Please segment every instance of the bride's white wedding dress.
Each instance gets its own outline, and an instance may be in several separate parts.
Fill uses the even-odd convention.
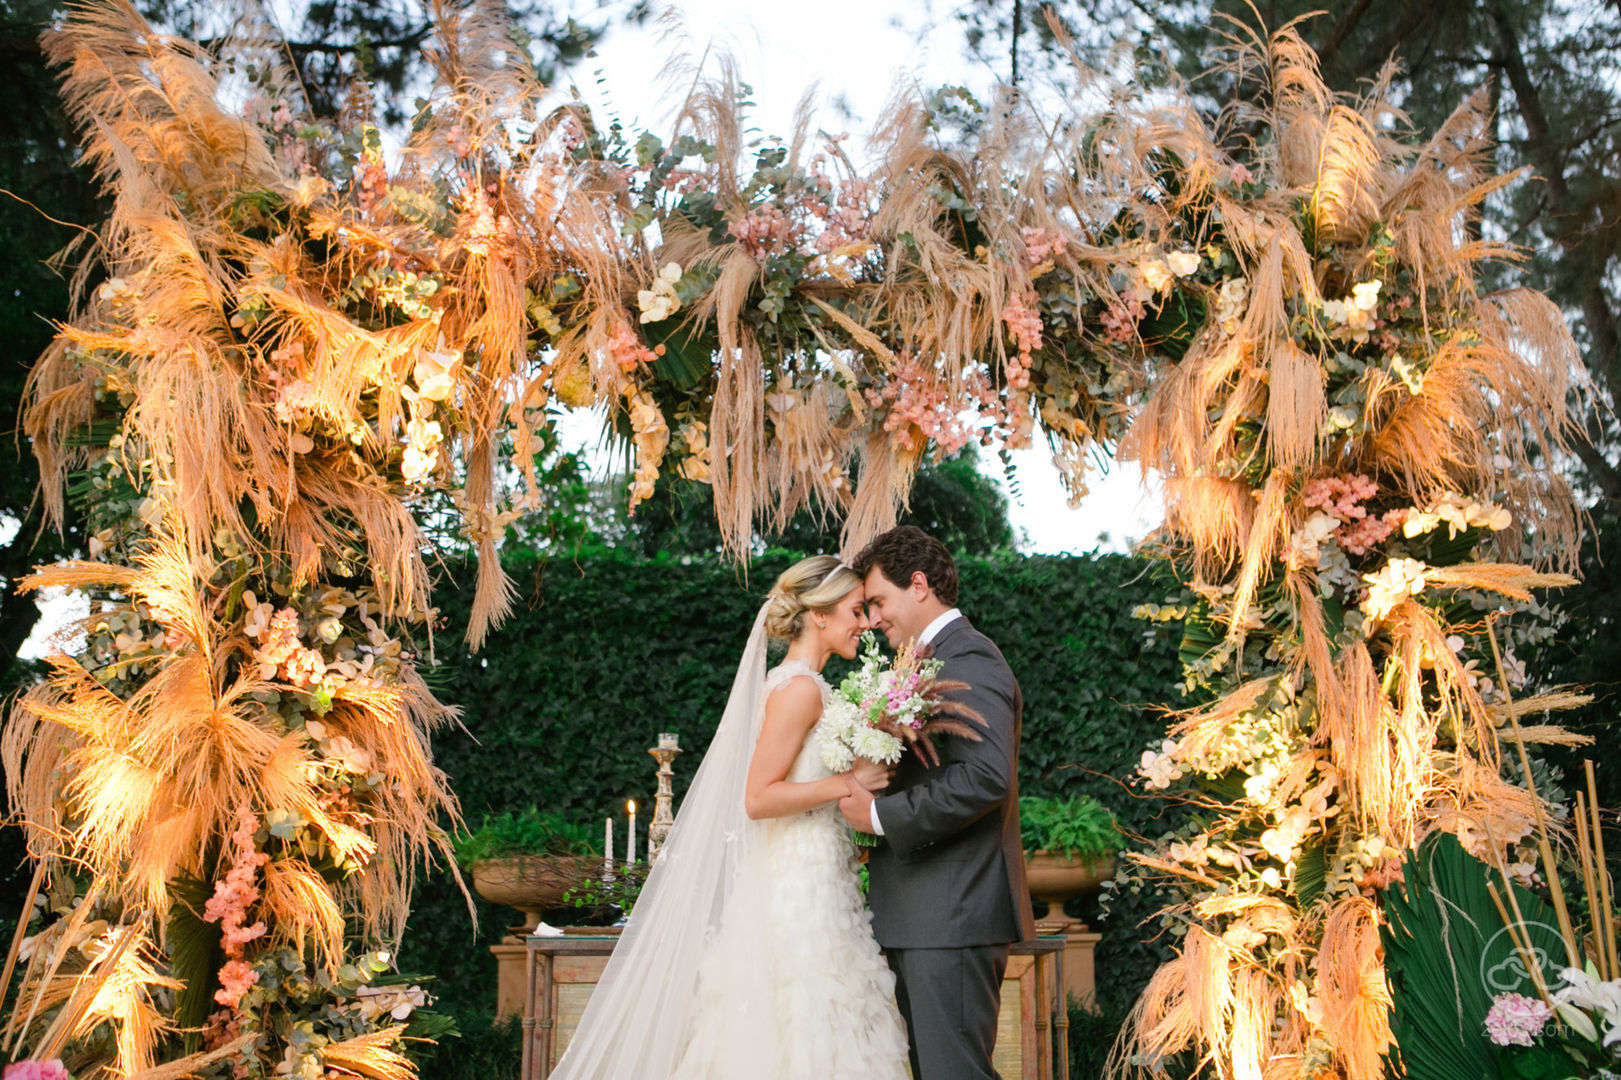
[[[555,1071],[552,1080],[907,1080],[907,1037],[893,998],[895,979],[882,959],[857,884],[855,854],[836,804],[784,819],[750,820],[744,809],[746,779],[770,691],[799,674],[815,679],[826,703],[830,689],[808,665],[790,661],[766,673],[765,606],[755,619],[725,710],[628,922]],[[796,782],[826,778],[813,728],[785,779]]]
[[[906,1080],[907,1036],[893,1000],[895,978],[879,952],[857,882],[857,860],[846,826],[834,803],[802,814],[765,821],[754,856],[740,868],[735,888],[699,970],[691,1033],[674,1074],[675,1080],[762,1080],[765,1076],[785,1080]],[[822,762],[813,729],[785,778],[792,782],[814,781],[834,775]],[[820,675],[803,662],[790,660],[769,672],[764,685],[766,695],[798,675],[815,679],[826,705],[831,691]]]

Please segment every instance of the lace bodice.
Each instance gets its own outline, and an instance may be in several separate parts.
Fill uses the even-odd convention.
[[[810,731],[786,778],[793,782],[813,781],[834,775],[822,761],[818,739],[820,721]],[[818,672],[805,662],[797,659],[787,659],[768,672],[764,684],[766,697],[795,676],[809,676],[814,680],[820,692],[824,709],[831,697],[832,689]]]

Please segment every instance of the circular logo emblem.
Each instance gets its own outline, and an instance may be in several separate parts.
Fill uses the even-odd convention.
[[[1480,977],[1483,985],[1493,994],[1518,991],[1522,992],[1532,985],[1531,977],[1507,927],[1502,927],[1488,940],[1481,954]],[[1559,928],[1538,922],[1523,923],[1523,939],[1529,943],[1530,959],[1548,977],[1558,970],[1563,955],[1549,952],[1549,943],[1562,941]]]

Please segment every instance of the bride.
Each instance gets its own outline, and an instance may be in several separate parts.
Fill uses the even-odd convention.
[[[888,783],[888,769],[865,762],[838,776],[823,766],[813,733],[831,692],[820,673],[831,654],[853,659],[867,624],[861,578],[830,554],[803,559],[780,576],[755,621],[725,712],[626,927],[552,1080],[857,1080],[906,1080],[907,1037],[893,999],[895,979],[879,953],[856,882],[854,851],[836,804],[857,785],[876,791]],[[766,673],[766,636],[788,641],[786,658]]]

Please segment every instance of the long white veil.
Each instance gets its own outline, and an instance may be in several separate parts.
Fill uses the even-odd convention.
[[[744,805],[746,777],[763,716],[766,649],[764,605],[755,619],[718,729],[683,800],[670,833],[650,873],[626,927],[592,995],[567,1050],[552,1075],[553,1080],[663,1080],[674,1069],[689,1027],[700,961],[743,867],[760,839],[760,823],[748,818]]]

